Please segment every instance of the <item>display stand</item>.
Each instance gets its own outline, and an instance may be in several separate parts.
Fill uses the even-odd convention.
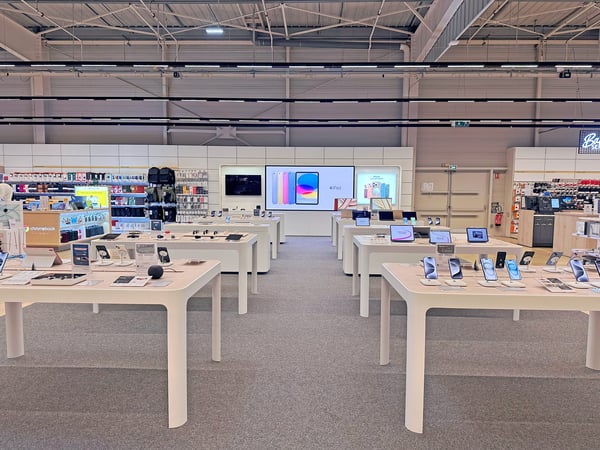
[[[478,282],[481,286],[488,287],[499,287],[500,285],[501,284],[497,281],[479,280]]]
[[[507,287],[512,288],[525,288],[526,286],[525,284],[519,281],[513,280],[509,280],[511,281],[502,281],[501,284]]]
[[[443,281],[449,286],[458,287],[466,287],[467,285],[463,280],[459,279],[448,279]]]
[[[427,279],[421,278],[420,281],[423,285],[430,286],[440,286],[441,284],[441,282],[439,280],[435,279]]]

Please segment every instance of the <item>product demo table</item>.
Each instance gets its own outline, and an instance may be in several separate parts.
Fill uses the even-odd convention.
[[[551,276],[538,267],[536,275],[524,277],[525,288],[485,287],[477,283],[482,277],[480,272],[474,272],[474,276],[465,276],[464,280],[467,286],[460,288],[446,288],[438,286],[425,286],[419,281],[423,276],[423,267],[396,263],[383,263],[382,268],[381,293],[380,364],[385,365],[389,363],[390,311],[390,288],[394,289],[406,303],[407,307],[405,425],[409,430],[419,433],[423,432],[424,386],[426,338],[426,316],[429,309],[436,308],[465,309],[515,309],[561,311],[589,311],[586,366],[591,369],[600,370],[600,297],[590,289],[575,289],[559,293],[550,293],[536,279]]]
[[[359,293],[359,273],[360,275],[360,315],[367,318],[369,314],[369,292],[370,282],[369,277],[372,273],[370,269],[372,258],[379,257],[382,262],[395,262],[416,263],[425,256],[435,256],[437,247],[433,244],[429,244],[428,239],[417,239],[413,242],[390,243],[389,235],[382,238],[378,238],[370,235],[354,235],[353,240],[353,278],[352,295]],[[521,246],[494,239],[484,243],[468,243],[465,235],[453,233],[452,238],[456,254],[471,254],[484,255],[504,251],[520,260],[524,250]]]
[[[151,282],[144,287],[118,287],[110,286],[111,282],[121,275],[132,275],[132,271],[115,271],[115,266],[107,266],[105,271],[94,270],[89,276],[89,280],[73,286],[51,286],[13,285],[3,284],[6,280],[0,281],[0,299],[5,303],[6,323],[7,357],[14,358],[24,355],[24,335],[22,302],[33,303],[79,303],[163,305],[166,309],[167,315],[168,385],[168,426],[172,428],[182,426],[187,420],[187,334],[186,325],[188,300],[203,287],[210,284],[212,288],[212,360],[221,361],[221,270],[219,261],[209,260],[197,265],[173,264],[173,271],[166,271],[163,277],[156,282],[169,282],[167,286],[154,287]]]
[[[157,238],[157,233],[144,233],[135,238],[128,237],[128,233],[124,233],[116,239],[97,239],[92,241],[91,245],[94,249],[92,255],[96,254],[95,247],[100,244],[105,246],[111,251],[113,257],[117,256],[115,250],[117,245],[121,245],[132,251],[137,243],[155,243],[159,246],[166,246],[172,259],[221,259],[232,253],[236,256],[237,266],[232,269],[238,272],[238,308],[239,314],[247,314],[248,272],[251,272],[251,293],[258,293],[257,260],[257,238],[255,234],[246,234],[239,240],[226,240],[225,236],[208,235],[197,238],[193,236],[177,236],[177,239],[165,238]]]

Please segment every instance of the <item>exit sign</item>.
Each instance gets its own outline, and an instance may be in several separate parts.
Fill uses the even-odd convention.
[[[455,120],[451,121],[451,126],[454,127],[469,127],[470,125],[470,121],[468,120]]]

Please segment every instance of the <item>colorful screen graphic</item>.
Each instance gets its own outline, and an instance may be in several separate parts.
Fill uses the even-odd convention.
[[[354,188],[354,167],[350,166],[265,166],[265,184],[266,188],[265,209],[270,210],[318,210],[329,211],[334,210],[335,200],[339,198],[353,198]]]
[[[319,178],[318,172],[296,172],[296,204],[309,204],[313,205],[318,204]]]

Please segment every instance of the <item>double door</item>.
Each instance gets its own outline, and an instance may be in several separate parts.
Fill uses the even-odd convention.
[[[416,181],[415,208],[419,215],[419,220],[427,220],[427,216],[435,220],[436,216],[440,218],[440,224],[454,229],[463,229],[467,227],[488,227],[489,212],[488,208],[491,172],[486,170],[476,171],[453,171],[449,170],[417,169],[415,177]]]

